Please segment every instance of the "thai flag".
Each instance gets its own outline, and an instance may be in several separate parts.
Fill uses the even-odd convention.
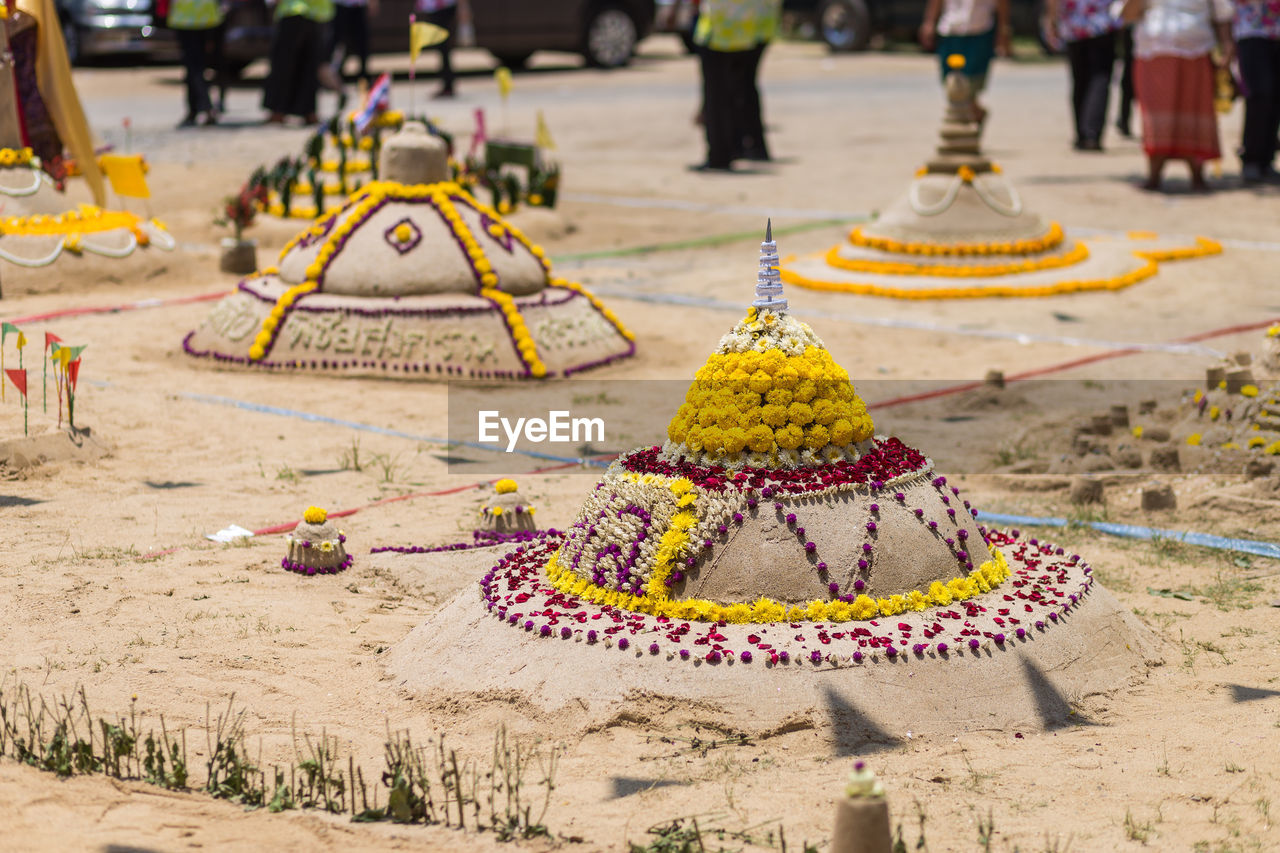
[[[361,108],[354,120],[354,125],[357,132],[363,134],[378,113],[388,108],[390,100],[390,88],[391,78],[388,73],[382,73],[369,91]]]

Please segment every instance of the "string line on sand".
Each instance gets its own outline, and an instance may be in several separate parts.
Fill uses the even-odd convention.
[[[1146,540],[1167,539],[1207,548],[1232,551],[1276,559],[1280,559],[1280,545],[1274,543],[1221,536],[1199,532],[1157,528],[1109,522],[1075,522],[1059,517],[1039,517],[987,512],[979,510],[977,520],[1005,525],[1037,526],[1059,528],[1075,525],[1083,525],[1103,533],[1119,537]]]

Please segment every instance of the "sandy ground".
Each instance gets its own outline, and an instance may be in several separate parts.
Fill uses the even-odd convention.
[[[379,656],[480,573],[468,560],[451,577],[396,576],[366,553],[374,545],[441,544],[466,538],[483,489],[382,504],[343,520],[356,565],[342,576],[302,579],[279,569],[283,538],[263,535],[240,547],[211,544],[203,535],[235,522],[252,530],[297,519],[308,504],[357,509],[380,499],[468,486],[488,478],[447,462],[446,386],[208,370],[182,355],[179,341],[209,307],[191,304],[22,324],[31,338],[46,330],[88,347],[76,415],[103,453],[69,450],[0,481],[5,559],[0,567],[0,644],[6,676],[53,698],[84,686],[94,709],[114,716],[135,704],[147,721],[191,728],[192,763],[201,764],[205,713],[234,693],[266,765],[294,758],[292,731],[326,732],[367,768],[378,767],[387,728],[444,733],[469,755],[487,755],[495,722],[401,693],[387,682]],[[895,744],[849,746],[826,727],[694,750],[697,716],[646,706],[591,731],[513,706],[501,721],[530,742],[566,745],[546,825],[572,849],[614,849],[683,814],[726,829],[780,822],[790,843],[826,840],[842,780],[859,754],[882,776],[910,845],[922,812],[929,851],[979,849],[979,820],[992,816],[996,850],[1262,850],[1280,847],[1272,809],[1280,809],[1280,635],[1276,563],[1156,543],[1139,545],[1074,529],[1057,534],[1099,566],[1101,580],[1161,638],[1164,663],[1131,690],[1080,699],[1071,722],[1045,731],[959,731],[941,738],[894,730]],[[517,133],[531,133],[536,109],[544,109],[566,170],[562,217],[577,230],[546,243],[560,270],[594,288],[640,336],[639,356],[593,378],[688,378],[749,299],[757,245],[748,237],[587,260],[582,253],[755,233],[771,214],[785,253],[818,252],[841,238],[845,225],[892,200],[930,149],[941,104],[932,59],[905,55],[829,57],[814,45],[780,45],[764,62],[764,99],[777,164],[740,176],[689,176],[682,167],[701,158],[693,116],[697,66],[668,40],[653,39],[634,69],[614,74],[555,68],[520,76],[505,119],[482,56],[470,56],[458,102],[430,106],[444,126],[465,134],[476,106]],[[1103,155],[1071,154],[1065,68],[1056,62],[999,66],[989,94],[988,146],[1032,204],[1065,224],[1111,231],[1139,228],[1224,239],[1224,256],[1164,266],[1158,278],[1122,292],[1031,300],[906,303],[799,291],[790,295],[855,379],[961,379],[1057,364],[1131,342],[1154,343],[1278,316],[1276,191],[1239,191],[1228,174],[1210,196],[1143,194],[1133,185],[1144,167],[1137,142],[1111,138]],[[5,320],[70,308],[216,293],[235,283],[216,272],[215,206],[256,165],[302,143],[303,130],[260,130],[254,92],[233,91],[228,129],[172,132],[181,93],[174,69],[99,69],[77,72],[92,120],[106,139],[122,144],[121,118],[132,118],[132,143],[152,160],[153,208],[179,239],[179,250],[118,265],[70,263],[37,273],[3,272]],[[493,837],[359,823],[313,814],[247,814],[229,803],[99,778],[65,780],[0,762],[0,849],[449,849],[496,845]],[[1116,378],[1195,380],[1212,354],[1260,346],[1259,331],[1212,338],[1190,354],[1135,354],[1060,374],[1073,381]],[[1156,525],[1277,538],[1277,515],[1198,506],[1195,497],[1235,485],[1229,475],[1170,476],[1184,498],[1177,512],[1145,519]],[[590,472],[562,471],[521,480],[544,525],[568,524],[590,484]],[[1015,491],[1005,479],[968,477],[977,505],[1002,511],[1069,515],[1064,491]],[[980,451],[993,455],[1037,414],[1014,406],[970,423]],[[954,410],[955,400],[878,415],[885,426],[941,420]],[[255,409],[277,407],[419,435],[415,441]],[[1134,485],[1114,486],[1107,517],[1142,522]],[[21,412],[12,399],[0,406],[0,439],[20,436]],[[1239,107],[1222,122],[1225,150],[1239,138]],[[262,227],[264,259],[288,231]],[[48,432],[51,418],[33,412],[33,428]],[[1190,601],[1151,593],[1163,589],[1192,593]]]

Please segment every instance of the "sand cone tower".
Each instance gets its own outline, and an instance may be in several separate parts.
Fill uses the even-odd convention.
[[[481,507],[479,522],[474,532],[476,541],[490,541],[497,543],[513,537],[528,538],[520,535],[531,533],[538,529],[534,520],[535,508],[519,494],[517,483],[513,480],[505,478],[494,483],[494,497]]]
[[[402,683],[434,693],[517,689],[539,706],[590,709],[607,714],[636,694],[721,710],[737,725],[760,728],[819,707],[858,708],[860,717],[918,731],[980,719],[990,725],[1036,714],[1047,682],[1072,692],[1115,688],[1141,669],[1147,634],[1094,580],[1084,559],[1038,540],[983,528],[963,494],[918,450],[879,434],[847,375],[811,328],[789,314],[771,269],[761,269],[754,304],[699,369],[670,425],[665,445],[640,448],[618,458],[591,492],[566,533],[510,552],[483,577],[479,590],[461,594],[397,648],[391,668]],[[762,254],[771,260],[777,247],[767,239]]]
[[[271,369],[432,378],[519,379],[569,375],[634,354],[633,336],[610,310],[578,284],[553,276],[547,256],[514,226],[449,179],[444,143],[412,122],[382,145],[380,174],[384,179],[355,192],[341,209],[321,218],[286,246],[277,265],[245,278],[183,342],[186,353],[222,364]]]
[[[1127,287],[1156,274],[1159,262],[1219,253],[1221,245],[1200,237],[1190,246],[1146,232],[1130,232],[1124,237],[1073,239],[1059,223],[1044,220],[1028,206],[1015,186],[981,150],[982,125],[970,79],[959,68],[947,74],[945,109],[935,153],[917,172],[905,195],[889,205],[875,221],[851,229],[847,243],[833,247],[820,257],[800,259],[781,271],[785,282],[818,290],[913,299],[997,296],[1036,296]]]
[[[288,552],[281,562],[283,568],[305,575],[328,574],[340,572],[350,567],[353,558],[345,551],[346,536],[327,517],[327,513],[323,508],[312,506],[305,511],[303,519],[286,538]]]

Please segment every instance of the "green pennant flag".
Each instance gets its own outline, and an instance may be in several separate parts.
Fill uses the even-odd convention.
[[[78,359],[83,351],[87,348],[87,345],[73,346],[58,345],[56,352],[57,360],[63,367]]]
[[[19,327],[9,322],[3,322],[0,326],[0,346],[6,340],[9,333],[20,333]]]

